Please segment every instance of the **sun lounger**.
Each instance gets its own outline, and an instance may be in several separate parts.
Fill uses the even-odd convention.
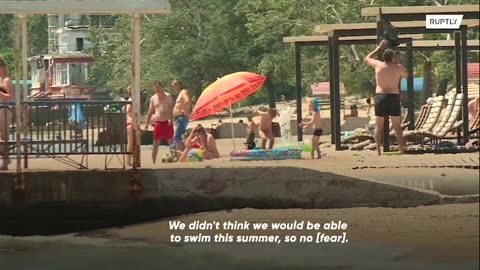
[[[455,124],[461,113],[462,106],[463,94],[457,94],[450,99],[446,109],[442,113],[440,119],[434,126],[431,130],[422,130],[410,132],[403,137],[407,139],[416,143],[423,144],[426,142],[429,142],[433,144],[437,143],[445,137]]]
[[[477,115],[471,122],[469,128],[469,132],[472,138],[473,137],[478,136],[480,119],[480,115]],[[454,133],[457,131],[461,132],[462,130],[463,124],[463,120],[460,120],[456,122],[450,131],[450,132]],[[451,139],[455,139],[459,137],[456,135],[454,136],[445,136],[445,138]]]
[[[422,128],[428,118],[429,115],[432,108],[432,106],[428,104],[422,106],[414,126],[414,129],[417,130]]]
[[[423,124],[420,128],[412,131],[407,131],[403,133],[404,137],[414,133],[417,131],[422,131],[427,132],[431,130],[435,125],[440,117],[440,114],[442,110],[445,97],[443,96],[436,96],[434,100],[434,104],[432,105],[429,113],[427,118]]]

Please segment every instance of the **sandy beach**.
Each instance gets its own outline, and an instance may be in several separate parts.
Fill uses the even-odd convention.
[[[449,205],[422,207],[403,209],[376,208],[332,209],[324,210],[320,209],[312,210],[293,209],[267,210],[243,209],[210,213],[204,213],[171,219],[188,223],[196,220],[203,221],[219,221],[279,222],[308,221],[321,223],[333,221],[341,221],[348,224],[347,232],[349,243],[362,242],[377,242],[389,246],[393,246],[411,249],[412,253],[408,257],[438,261],[465,260],[479,260],[479,204],[461,204],[459,205]],[[109,230],[105,232],[121,239],[134,239],[157,243],[169,244],[171,232],[168,227],[169,220],[117,229]],[[276,235],[306,235],[305,231],[281,232],[269,230],[261,234],[270,233]],[[195,234],[201,231],[175,231],[175,235]],[[237,231],[232,234],[256,234],[253,232]],[[204,236],[209,233],[203,231]],[[223,229],[218,231],[225,233]]]
[[[78,234],[44,237],[12,237],[0,236],[0,261],[5,269],[60,269],[78,270],[85,269],[87,261],[89,269],[113,269],[117,270],[138,269],[146,270],[165,269],[206,269],[210,270],[231,269],[272,269],[311,269],[428,270],[449,270],[454,269],[471,270],[478,269],[479,255],[479,203],[421,207],[404,209],[370,208],[315,210],[292,209],[268,210],[242,209],[209,213],[203,213],[169,219],[187,222],[198,221],[230,221],[277,222],[308,221],[321,223],[340,220],[348,225],[347,231],[348,243],[342,244],[323,243],[269,244],[170,244],[169,239],[170,233],[167,220],[121,228],[116,228]],[[289,235],[306,235],[301,231],[288,232]],[[286,236],[286,232],[272,232],[281,237]],[[185,235],[181,231],[175,235]],[[249,233],[241,232],[244,236]]]

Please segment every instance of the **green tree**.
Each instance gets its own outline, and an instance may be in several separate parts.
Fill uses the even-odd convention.
[[[205,87],[219,77],[235,71],[246,70],[266,75],[269,79],[265,86],[275,90],[277,97],[283,95],[289,98],[295,98],[295,78],[294,47],[283,43],[282,38],[286,36],[314,35],[314,26],[321,24],[367,22],[375,19],[361,17],[361,8],[371,6],[434,5],[444,5],[448,1],[393,0],[364,0],[352,1],[320,0],[220,0],[216,1],[200,0],[171,0],[172,13],[168,15],[154,16],[147,15],[142,17],[142,87],[149,88],[153,80],[162,80],[169,89],[169,82],[173,79],[181,79],[197,98]],[[95,78],[95,83],[107,86],[114,92],[124,89],[130,82],[131,55],[130,22],[128,16],[120,16],[116,22],[119,34],[112,36],[105,36],[98,32],[93,32],[92,39],[103,45],[94,47],[92,53],[97,60],[94,69],[100,76]],[[341,46],[340,53],[341,79],[349,93],[364,94],[368,89],[368,83],[374,71],[363,64],[363,58],[374,46],[370,46]],[[306,90],[313,83],[329,80],[327,47],[304,47],[302,51],[302,61],[303,85]],[[426,52],[415,57],[415,70],[420,76],[423,72],[423,65],[427,59],[433,63],[433,78],[454,77],[454,59],[452,52]],[[266,103],[269,97],[264,88],[239,104],[240,106],[256,103]],[[478,29],[469,30],[469,38],[478,38]],[[430,39],[446,39],[447,35],[426,35]],[[462,0],[461,4],[478,3],[478,0]],[[448,2],[448,4],[459,4],[459,1]],[[471,54],[473,60],[479,54]]]
[[[48,22],[47,15],[32,15],[28,17],[28,38],[29,54],[34,55],[45,54],[48,50]]]

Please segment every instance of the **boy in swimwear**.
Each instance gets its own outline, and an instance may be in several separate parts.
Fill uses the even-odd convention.
[[[272,108],[271,108],[266,112],[255,110],[253,112],[252,117],[259,116],[261,116],[261,118],[259,126],[259,134],[262,139],[262,149],[266,149],[266,145],[268,139],[269,142],[269,149],[272,149],[274,144],[273,126],[272,122],[273,120],[277,115],[278,114],[276,109]]]
[[[311,156],[313,160],[314,158],[315,151],[317,154],[317,158],[320,159],[321,157],[321,153],[319,145],[320,138],[323,133],[323,129],[321,128],[320,127],[320,109],[319,100],[315,98],[311,98],[309,101],[309,109],[311,113],[312,117],[311,121],[307,122],[303,122],[299,124],[300,127],[304,129],[311,127],[314,131],[312,138],[312,145]]]

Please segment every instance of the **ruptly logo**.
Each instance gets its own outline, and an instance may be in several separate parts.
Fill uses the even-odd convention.
[[[426,15],[426,29],[459,29],[463,18],[463,15]]]

